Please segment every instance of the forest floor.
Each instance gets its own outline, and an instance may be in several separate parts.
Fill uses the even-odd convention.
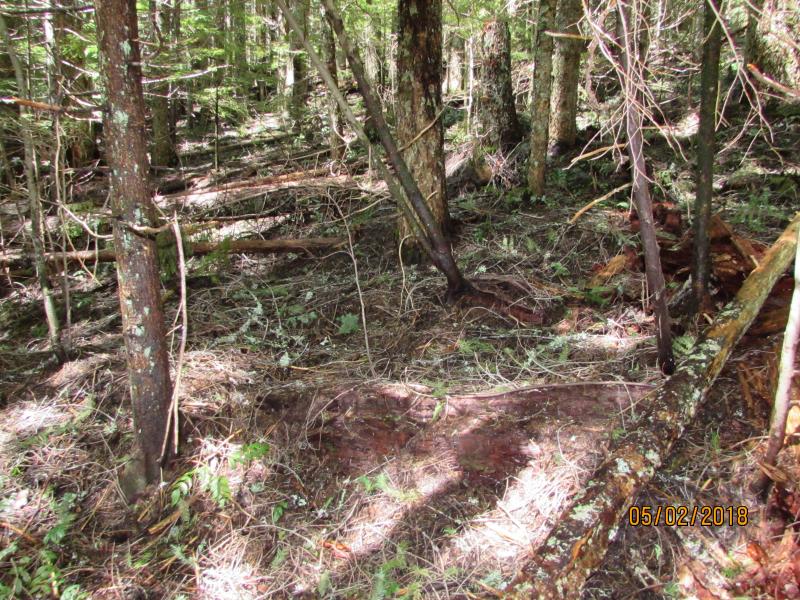
[[[0,581],[24,596],[89,593],[94,598],[314,598],[499,598],[599,461],[648,390],[664,381],[655,364],[652,317],[643,310],[644,284],[624,190],[570,223],[577,209],[627,181],[627,172],[608,157],[569,165],[575,154],[554,161],[546,197],[528,201],[510,174],[504,184],[461,193],[450,202],[458,226],[455,254],[468,279],[504,290],[542,315],[542,325],[524,325],[482,308],[443,305],[444,281],[430,266],[398,266],[394,236],[395,210],[382,186],[356,158],[330,165],[313,145],[281,131],[278,119],[263,117],[223,139],[224,169],[214,175],[202,143],[182,148],[189,189],[158,197],[166,213],[177,207],[185,222],[215,218],[215,234],[272,238],[340,237],[343,243],[328,252],[230,256],[223,251],[189,259],[187,276],[189,325],[180,396],[183,419],[180,451],[159,488],[129,503],[117,479],[135,451],[113,265],[90,265],[73,273],[70,338],[76,357],[59,367],[48,362],[38,290],[19,286],[0,300],[0,473],[0,560],[7,564]],[[797,583],[799,549],[791,525],[800,513],[790,485],[766,505],[746,490],[767,420],[778,329],[762,322],[738,347],[691,428],[638,502],[643,505],[745,505],[751,510],[748,527],[636,528],[623,524],[605,562],[586,587],[585,598],[674,597],[707,588],[758,597]],[[722,218],[745,239],[769,244],[799,206],[798,196],[800,120],[795,114],[774,122],[774,152],[759,140],[741,157],[752,135],[720,153],[719,203]],[[657,200],[669,200],[685,215],[693,186],[691,169],[655,132],[649,149]],[[179,288],[175,276],[164,278],[169,323],[178,323]],[[667,273],[674,294],[685,280],[689,266],[674,260]],[[105,182],[100,177],[75,190],[104,201]],[[799,481],[800,469],[789,451],[780,466],[791,482]],[[690,344],[696,325],[678,322],[679,343]],[[686,227],[671,223],[673,240],[678,245]],[[735,291],[720,288],[719,305]]]

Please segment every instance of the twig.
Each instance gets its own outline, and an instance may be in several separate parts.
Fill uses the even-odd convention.
[[[430,128],[434,126],[439,119],[443,113],[447,106],[444,106],[438,113],[414,138],[404,145],[399,148],[399,152],[403,152],[409,148],[421,138]]]
[[[747,68],[757,80],[766,85],[788,96],[800,99],[800,89],[792,88],[788,87],[760,72],[756,65],[748,63]]]
[[[596,205],[617,193],[631,186],[633,184],[629,182],[614,189],[587,204],[575,213],[569,222],[570,225],[574,224],[580,217]]]
[[[333,197],[329,195],[330,200],[333,202],[342,218],[347,235],[349,251],[349,254],[353,264],[354,275],[360,306],[361,318],[363,329],[365,345],[365,350],[372,376],[377,377],[375,370],[370,348],[364,300],[361,288],[357,261],[354,250],[351,232],[347,221],[341,208],[338,203]]]
[[[175,213],[171,225],[176,241],[180,282],[180,310],[182,323],[181,336],[176,365],[176,372],[169,412],[171,416],[167,423],[162,445],[161,458],[164,459],[169,435],[169,428],[171,423],[173,431],[173,451],[177,455],[179,444],[178,436],[179,430],[178,424],[179,410],[178,401],[187,336],[188,324],[186,289],[186,272],[185,259],[180,228],[176,214]]]

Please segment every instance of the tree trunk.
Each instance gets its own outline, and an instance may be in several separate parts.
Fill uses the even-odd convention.
[[[552,82],[553,49],[554,45],[553,38],[549,33],[554,29],[557,4],[557,0],[540,0],[537,24],[537,39],[534,58],[535,64],[533,79],[533,95],[531,111],[531,127],[530,150],[527,179],[530,194],[541,197],[544,193],[550,112],[550,102]]]
[[[293,129],[299,132],[305,111],[308,94],[307,68],[305,55],[302,44],[294,33],[287,29],[290,37],[290,64],[287,64],[287,72],[286,83],[290,88],[291,99],[289,107],[289,114]],[[303,26],[303,37],[307,36],[310,0],[300,0],[294,3],[294,15]]]
[[[329,133],[329,139],[330,155],[333,160],[338,160],[343,156],[342,123],[342,119],[341,110],[331,92],[328,97],[328,111],[330,132]],[[332,28],[329,23],[325,20],[323,11],[323,21],[322,25],[323,35],[323,46],[326,65],[338,89],[338,81],[335,37]]]
[[[645,158],[643,152],[643,115],[640,108],[642,100],[638,87],[645,79],[643,66],[638,59],[637,51],[639,47],[631,32],[637,30],[630,21],[630,8],[627,0],[620,0],[618,11],[621,44],[619,77],[623,91],[623,99],[628,146],[632,175],[633,201],[640,220],[640,234],[644,249],[646,279],[655,317],[659,364],[665,373],[671,373],[674,368],[671,340],[671,328],[668,310],[664,277],[660,259],[660,251],[656,236]]]
[[[372,163],[384,179],[392,195],[399,204],[406,204],[410,218],[416,218],[414,229],[421,235],[422,245],[436,267],[446,276],[448,284],[447,301],[452,302],[472,288],[463,276],[453,257],[450,244],[441,231],[408,169],[390,133],[377,98],[365,76],[363,64],[345,32],[343,22],[336,12],[332,0],[322,0],[328,18],[347,57],[362,94],[368,113],[373,121],[390,164],[396,172],[396,180],[380,160],[371,154]],[[306,49],[329,87],[335,94],[344,114],[362,142],[369,145],[369,140],[343,96],[338,92],[325,66],[306,42]],[[283,0],[275,0],[290,22],[294,19]],[[292,26],[299,29],[299,23]]]
[[[797,215],[742,286],[735,299],[722,311],[675,373],[666,383],[638,403],[642,409],[632,422],[626,424],[627,434],[612,443],[606,458],[570,503],[539,550],[534,563],[525,568],[518,582],[529,581],[536,585],[533,593],[529,590],[522,596],[553,599],[578,598],[587,578],[600,564],[615,534],[620,520],[666,459],[675,442],[691,423],[735,345],[756,317],[775,283],[782,276],[795,254],[800,217]]]
[[[151,482],[158,479],[171,398],[171,386],[163,309],[161,302],[156,241],[137,234],[129,226],[152,226],[155,221],[155,208],[149,187],[145,132],[145,113],[141,82],[141,73],[135,0],[103,0],[95,2],[95,9],[102,67],[101,72],[107,95],[107,105],[104,112],[104,131],[107,159],[111,172],[112,208],[117,218],[114,228],[119,293],[124,337],[127,349],[130,390],[137,436],[146,479]]]
[[[449,93],[456,93],[464,90],[465,54],[465,43],[464,38],[459,35],[458,31],[454,29],[450,33],[448,42],[446,46],[448,50],[446,83],[444,90]]]
[[[701,79],[701,99],[698,130],[696,140],[697,162],[695,207],[694,214],[694,250],[692,268],[693,309],[701,312],[709,301],[708,288],[711,265],[710,248],[708,230],[711,214],[713,191],[713,169],[715,157],[715,134],[721,40],[721,29],[717,17],[720,7],[716,0],[706,0],[704,20],[704,36]]]
[[[451,229],[445,189],[444,138],[441,116],[442,92],[442,7],[441,0],[401,0],[398,4],[398,50],[397,57],[398,91],[396,102],[396,136],[406,163],[439,228],[446,234]],[[398,230],[402,257],[405,262],[420,262],[423,252],[409,222],[405,218],[403,211],[398,211]]]
[[[576,143],[577,129],[576,123],[580,66],[580,59],[584,42],[574,37],[559,37],[556,42],[551,110],[552,114],[549,137],[555,146],[555,152],[560,153],[573,147]],[[571,36],[580,36],[578,24],[583,14],[582,0],[561,0],[558,9],[557,23],[559,32]]]
[[[507,21],[500,19],[496,19],[486,23],[483,28],[477,79],[476,133],[481,147],[488,152],[510,149],[521,140],[521,131],[516,111],[511,80],[510,35]]]
[[[170,122],[169,94],[170,86],[169,82],[162,82],[152,86],[151,109],[153,139],[151,157],[151,164],[155,166],[170,167],[178,160],[173,143]],[[171,23],[169,6],[162,0],[150,0],[149,6],[152,24],[151,43],[156,44],[158,49],[157,62],[166,62],[170,55],[165,41],[171,34]],[[155,69],[153,75],[158,78],[164,78],[168,73],[163,69]]]
[[[30,113],[26,107],[20,105],[20,132],[23,140],[24,154],[24,169],[30,206],[31,236],[36,271],[43,298],[43,305],[48,328],[50,348],[60,360],[65,357],[61,341],[60,325],[49,281],[45,259],[44,217],[36,169],[35,149],[31,129]],[[20,96],[27,97],[28,88],[25,74],[16,53],[3,17],[0,13],[0,38],[4,41],[15,77]]]

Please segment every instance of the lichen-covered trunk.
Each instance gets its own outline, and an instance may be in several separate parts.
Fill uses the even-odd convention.
[[[511,79],[510,36],[507,22],[502,19],[495,19],[486,23],[483,27],[479,58],[477,67],[476,132],[481,147],[486,151],[491,152],[499,149],[508,150],[521,140],[521,130],[515,106]]]
[[[644,251],[645,270],[650,302],[654,313],[659,364],[665,373],[671,373],[674,368],[671,341],[671,325],[667,302],[665,281],[661,265],[659,244],[657,240],[644,153],[642,99],[639,87],[644,80],[645,67],[640,61],[638,52],[641,47],[632,33],[641,30],[641,24],[635,27],[631,20],[631,10],[627,0],[620,0],[618,7],[618,18],[619,38],[621,42],[619,78],[623,92],[624,117],[627,136],[627,148],[631,166],[632,188],[633,201],[640,220],[640,235]]]
[[[549,136],[557,151],[561,152],[574,146],[576,142],[577,130],[576,122],[578,97],[578,87],[581,53],[585,43],[576,37],[559,37],[556,42],[556,50],[553,69],[553,84],[551,108],[552,116]],[[557,27],[559,32],[571,36],[580,36],[578,24],[583,14],[582,0],[561,0],[557,12]]]
[[[721,5],[715,0],[706,0],[704,20],[704,38],[702,59],[700,120],[696,140],[697,161],[695,206],[693,227],[694,233],[694,246],[692,268],[693,305],[696,311],[701,310],[707,303],[709,278],[711,267],[710,246],[708,230],[712,210],[713,184],[713,169],[715,157],[715,134],[721,40],[721,29],[717,16]]]
[[[398,90],[396,104],[396,133],[403,157],[420,190],[434,218],[444,233],[451,228],[445,192],[445,177],[442,121],[439,114],[442,106],[442,7],[441,0],[401,0],[398,4],[398,52],[397,56]],[[403,260],[417,262],[422,258],[423,252],[404,214],[400,210],[398,218],[398,228]]]
[[[538,17],[537,36],[534,58],[533,93],[531,112],[531,131],[529,160],[527,178],[529,191],[535,196],[542,196],[544,191],[549,129],[552,80],[553,52],[554,45],[553,38],[549,33],[554,29],[557,4],[557,0],[540,0]]]
[[[532,582],[535,589],[517,595],[509,594],[511,598],[544,598],[548,599],[579,598],[587,577],[600,565],[625,513],[664,462],[670,450],[697,413],[708,391],[721,371],[735,345],[756,317],[772,288],[785,271],[795,254],[800,218],[798,214],[743,284],[735,299],[718,314],[715,320],[671,378],[638,403],[642,409],[626,426],[626,434],[612,442],[606,458],[560,517],[531,564],[526,567],[517,582],[518,588]]]
[[[149,185],[145,133],[145,113],[141,82],[141,72],[135,0],[103,0],[94,2],[102,66],[101,71],[107,95],[107,105],[104,112],[104,135],[106,143],[106,156],[111,172],[112,209],[117,219],[114,229],[114,239],[117,256],[118,289],[124,338],[127,350],[130,391],[136,430],[146,478],[151,481],[157,480],[171,397],[171,386],[164,317],[160,294],[156,240],[135,233],[129,226],[152,225],[155,219],[155,210]]]

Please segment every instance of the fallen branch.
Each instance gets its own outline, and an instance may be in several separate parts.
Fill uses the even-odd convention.
[[[246,189],[263,186],[270,186],[276,184],[299,181],[307,179],[315,178],[329,174],[329,169],[326,167],[310,170],[299,171],[278,175],[244,180],[236,182],[202,188],[183,191],[165,196],[168,199],[174,199],[201,194],[212,193],[222,193],[234,190]]]
[[[643,411],[631,422],[627,435],[611,443],[608,456],[561,516],[534,559],[517,578],[516,584],[533,583],[535,590],[533,597],[528,590],[517,597],[576,598],[589,575],[601,562],[624,514],[664,461],[673,445],[693,419],[735,345],[754,320],[776,281],[782,276],[795,254],[800,217],[799,212],[744,283],[733,301],[723,310],[670,379],[640,402]]]
[[[596,199],[590,202],[576,212],[570,220],[568,224],[573,224],[584,214],[596,205],[611,197],[616,193],[631,187],[632,183],[630,182],[617,187]]]
[[[192,242],[186,245],[185,251],[190,255],[200,255],[212,253],[217,251],[231,253],[311,253],[315,251],[332,250],[347,243],[347,239],[326,237],[324,238],[254,240],[229,240],[222,242]],[[45,253],[45,261],[52,264],[57,264],[65,260],[69,262],[112,262],[116,260],[115,249],[110,249]],[[14,266],[26,263],[30,258],[20,253],[0,255],[0,266]]]

